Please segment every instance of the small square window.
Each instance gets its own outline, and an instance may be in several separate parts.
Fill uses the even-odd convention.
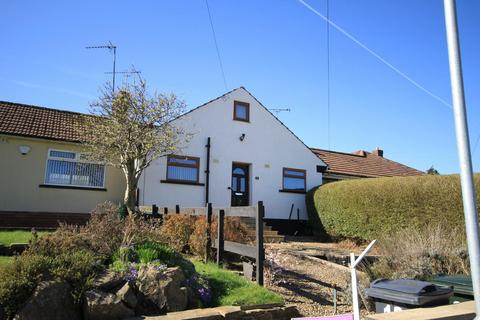
[[[283,190],[288,191],[294,191],[305,192],[306,190],[306,171],[301,169],[283,168]]]
[[[167,180],[181,182],[199,182],[199,163],[200,159],[196,157],[184,156],[170,155],[167,159]]]
[[[234,101],[234,115],[233,119],[236,120],[240,121],[249,122],[249,114],[250,116],[249,107],[249,103],[242,102],[238,101]]]

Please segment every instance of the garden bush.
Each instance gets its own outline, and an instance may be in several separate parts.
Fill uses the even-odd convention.
[[[78,252],[64,253],[60,254],[54,257],[29,253],[25,253],[15,258],[11,263],[0,270],[0,305],[2,305],[8,315],[13,316],[18,309],[30,296],[34,291],[39,282],[44,280],[57,279],[65,280],[72,285],[74,289],[73,294],[75,301],[79,303],[83,294],[90,286],[95,275],[103,270],[103,266],[99,261],[95,255],[87,251],[76,251]]]
[[[163,224],[160,229],[161,242],[165,243],[177,251],[182,252],[188,251],[188,245],[190,237],[193,233],[196,216],[180,214],[173,214],[171,215],[166,215],[164,218]]]
[[[170,262],[176,259],[176,255],[175,251],[166,245],[154,242],[146,242],[136,246],[136,251],[138,258],[139,263],[148,263],[154,261]]]
[[[438,175],[425,175],[421,176],[347,180],[326,184],[313,191],[308,203],[309,213],[309,219],[317,224],[316,228],[321,232],[323,227],[328,236],[367,240],[387,236],[398,230],[402,230],[413,226],[421,228],[430,222],[438,222],[450,228],[464,228],[464,220],[459,175],[442,176]],[[476,189],[480,191],[480,174],[475,174]],[[480,204],[480,199],[477,192],[477,204]]]
[[[122,220],[118,214],[118,207],[108,202],[100,205],[92,212],[92,216],[88,224],[82,227],[62,225],[53,233],[39,237],[34,232],[29,248],[9,264],[0,269],[0,303],[9,315],[13,315],[33,292],[39,282],[44,280],[59,279],[67,281],[72,285],[74,298],[79,304],[85,291],[89,288],[94,277],[108,265],[114,255],[118,254],[120,247],[134,243],[143,243],[148,240],[156,240],[159,236],[159,231],[153,222],[146,222],[142,218],[130,216]]]
[[[189,240],[189,246],[192,253],[203,258],[205,254],[207,239],[206,231],[207,227],[206,217],[202,216],[195,219],[194,230]],[[242,243],[247,243],[253,240],[249,237],[247,228],[241,221],[239,217],[225,217],[224,224],[224,234],[225,240]],[[211,227],[211,234],[212,242],[217,238],[218,230],[218,219],[213,217]]]

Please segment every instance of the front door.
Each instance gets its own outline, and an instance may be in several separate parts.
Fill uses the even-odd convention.
[[[232,168],[231,197],[231,206],[249,206],[249,165],[245,164],[233,163]]]

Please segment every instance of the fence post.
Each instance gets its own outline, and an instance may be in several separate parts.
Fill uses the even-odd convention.
[[[211,249],[211,234],[212,214],[212,205],[213,204],[209,203],[207,204],[206,217],[207,226],[206,231],[206,239],[207,237],[205,252],[205,258],[204,256],[205,263],[209,261]]]
[[[265,210],[263,205],[263,201],[259,201],[257,206],[256,225],[256,247],[257,245],[256,252],[256,281],[258,285],[263,286],[264,280],[264,249],[263,226],[263,221]]]
[[[218,240],[217,247],[217,265],[221,265],[223,263],[224,247],[224,226],[225,210],[221,209],[220,211],[219,209],[218,219],[217,242]]]
[[[177,204],[175,208],[175,209],[176,212],[174,213],[179,214],[180,212],[180,206]]]
[[[152,217],[154,218],[158,218],[159,216],[159,210],[158,205],[157,207],[154,203],[152,206]]]

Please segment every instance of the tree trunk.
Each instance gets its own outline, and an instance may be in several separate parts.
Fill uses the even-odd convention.
[[[134,214],[136,211],[136,200],[138,183],[138,179],[135,175],[135,169],[133,165],[132,166],[128,166],[125,171],[126,179],[127,184],[124,199],[124,203],[127,208],[129,215]]]

